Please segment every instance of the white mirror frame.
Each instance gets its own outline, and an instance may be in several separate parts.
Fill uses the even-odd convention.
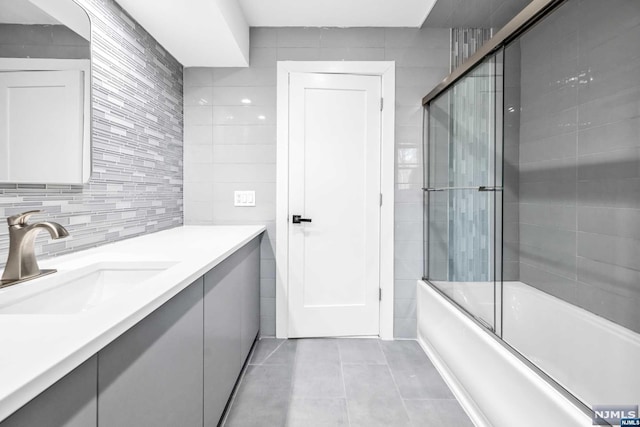
[[[56,18],[77,33],[89,41],[90,49],[89,59],[61,59],[39,58],[0,58],[0,70],[29,71],[56,70],[80,70],[89,78],[84,79],[84,91],[83,122],[82,182],[72,183],[43,182],[38,184],[45,184],[82,185],[88,183],[91,177],[93,169],[92,135],[93,131],[93,95],[92,91],[93,81],[93,60],[92,31],[93,23],[90,15],[84,7],[76,0],[29,0],[34,4]],[[69,1],[82,11],[89,23],[89,29],[84,28],[80,21],[81,17],[78,10],[69,9]],[[19,181],[14,184],[21,184]],[[63,10],[59,12],[61,6]]]

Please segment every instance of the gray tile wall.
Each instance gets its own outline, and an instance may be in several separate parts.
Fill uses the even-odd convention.
[[[140,25],[135,22],[112,0],[80,0],[92,18],[93,50],[93,176],[88,184],[81,186],[49,186],[1,184],[0,189],[0,218],[33,209],[45,209],[47,214],[32,218],[57,221],[69,229],[71,237],[53,242],[42,232],[36,243],[37,254],[49,256],[70,252],[177,226],[182,224],[182,165],[183,159],[182,126],[182,66],[157,43]],[[8,248],[7,227],[1,226],[0,231],[0,265],[4,265]]]
[[[82,37],[63,25],[34,25],[0,24],[0,57],[7,58],[45,58],[68,59],[90,59],[91,51],[90,43]]]
[[[522,281],[636,331],[640,332],[640,223],[640,39],[640,2],[629,0],[598,1],[594,0],[571,0],[549,18],[521,38],[522,73],[520,146],[520,277]]]
[[[267,237],[263,239],[261,278],[261,333],[266,336],[275,334],[275,244],[276,60],[396,60],[396,131],[395,328],[395,337],[415,337],[416,323],[415,281],[422,276],[422,117],[421,98],[449,73],[449,29],[317,28],[252,28],[251,33],[251,66],[247,68],[189,68],[185,70],[185,223],[193,224],[265,223],[268,228]],[[253,208],[234,208],[233,203],[233,190],[256,190],[257,207]],[[242,105],[242,98],[252,99],[251,105]]]

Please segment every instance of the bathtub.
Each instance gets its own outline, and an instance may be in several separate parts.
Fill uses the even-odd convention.
[[[551,385],[489,333],[424,281],[418,281],[417,288],[418,341],[443,376],[463,407],[477,426],[591,426],[591,418],[565,395]],[[520,282],[504,282],[503,336],[507,342],[588,405],[597,404],[640,404],[640,371],[637,367],[640,359],[640,336],[607,320],[546,294]],[[455,283],[443,291],[454,296],[462,305],[485,317],[493,319],[490,301],[494,293],[476,284]]]

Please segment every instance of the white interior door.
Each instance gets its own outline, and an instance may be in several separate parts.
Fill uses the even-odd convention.
[[[84,115],[83,71],[78,70],[65,70],[61,71],[24,71],[0,73],[0,181],[22,183],[73,183],[82,182]],[[68,167],[69,163],[77,167]]]
[[[380,185],[381,117],[381,78],[376,76],[306,73],[291,73],[289,92],[289,245],[288,249],[289,309],[289,337],[298,337],[379,335]],[[294,214],[312,222],[294,223]]]

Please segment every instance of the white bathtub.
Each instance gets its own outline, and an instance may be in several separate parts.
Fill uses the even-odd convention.
[[[446,299],[423,281],[418,281],[418,339],[477,426],[590,426],[592,420],[570,401]],[[640,337],[631,331],[519,282],[505,282],[504,287],[504,338],[508,342],[588,405],[597,404],[640,404]],[[494,293],[478,288],[457,283],[446,291],[468,308],[477,308],[479,313],[489,317],[492,311],[487,308],[487,299]]]
[[[640,335],[603,318],[538,290],[521,282],[503,282],[504,308],[502,326],[503,339],[543,370],[587,405],[602,404],[640,404]],[[476,316],[493,326],[494,322],[494,282],[434,282],[439,289]],[[495,320],[500,323],[500,312]]]
[[[506,341],[589,406],[596,404],[640,404],[640,335],[603,318],[538,290],[521,282],[505,282],[504,287],[504,305],[503,336]]]

